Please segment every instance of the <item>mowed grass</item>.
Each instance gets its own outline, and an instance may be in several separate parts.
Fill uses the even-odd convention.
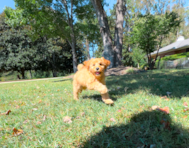
[[[80,96],[80,101],[73,100],[72,79],[55,79],[40,81],[24,82],[5,84],[0,84],[0,147],[88,147],[123,147],[128,148],[157,146],[159,148],[187,148],[189,145],[189,110],[186,104],[189,104],[189,70],[165,70],[163,71],[156,70],[152,71],[121,76],[113,76],[107,77],[107,85],[111,97],[115,102],[114,106],[108,106],[101,101],[99,93],[94,91],[84,91]],[[151,109],[155,105],[161,107],[169,107],[170,113],[166,114],[160,111]],[[20,136],[13,136],[13,128],[20,129],[24,131]],[[72,117],[69,123],[64,120],[66,116]],[[9,115],[4,115],[8,110],[12,110]],[[167,95],[166,99],[160,97]]]

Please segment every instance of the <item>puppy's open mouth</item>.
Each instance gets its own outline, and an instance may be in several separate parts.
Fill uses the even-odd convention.
[[[96,75],[100,75],[102,73],[98,72],[95,72]]]

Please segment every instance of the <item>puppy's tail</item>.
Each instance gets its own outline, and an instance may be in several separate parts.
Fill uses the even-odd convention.
[[[84,66],[83,64],[79,64],[77,67],[78,71],[82,69]]]

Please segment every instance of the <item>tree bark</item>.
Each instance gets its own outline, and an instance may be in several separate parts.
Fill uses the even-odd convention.
[[[55,53],[53,51],[52,58],[52,69],[53,77],[57,77],[56,67],[55,62]]]
[[[107,16],[101,3],[101,0],[91,0],[92,3],[96,13],[96,17],[97,16],[100,28],[100,32],[103,40],[103,44],[104,48],[103,54],[104,58],[110,60],[111,62],[110,66],[107,68],[112,68],[113,66],[114,60],[114,56],[112,40],[110,30],[109,28]]]
[[[22,79],[25,79],[25,71],[26,70],[22,69],[21,70]]]
[[[89,41],[86,37],[86,48],[87,56],[87,60],[91,59],[90,58],[89,47]]]
[[[69,6],[68,8],[67,2],[66,0],[62,0],[62,1],[67,13],[68,21],[67,21],[69,26],[71,29],[70,38],[71,36],[71,41],[68,39],[67,39],[72,49],[72,56],[73,60],[72,61],[74,74],[77,70],[77,64],[76,49],[76,40],[74,32],[73,17],[73,0],[71,0],[71,5],[70,10],[71,8],[70,13],[68,10]]]
[[[71,42],[68,40],[67,40],[70,45],[72,49],[72,58],[73,60],[72,59],[73,70],[74,74],[77,70],[77,63],[76,50],[76,44],[75,37],[72,37]],[[73,36],[74,36],[74,35],[73,34]]]
[[[77,70],[77,63],[76,50],[76,44],[75,35],[72,39],[72,44],[71,42],[72,46],[72,50],[73,62],[73,68],[74,74]]]
[[[30,76],[32,80],[32,71],[30,69]]]
[[[116,67],[122,64],[122,53],[123,37],[123,27],[124,17],[126,9],[125,4],[123,0],[117,0],[116,9],[116,24],[115,28],[114,43],[114,66]]]

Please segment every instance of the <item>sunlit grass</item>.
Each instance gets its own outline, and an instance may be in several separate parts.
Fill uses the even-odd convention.
[[[143,73],[139,73],[122,76],[111,76],[107,78],[107,84],[111,98],[115,100],[115,106],[109,106],[103,103],[98,92],[90,91],[84,91],[81,95],[79,101],[73,100],[72,87],[72,79],[58,79],[30,82],[26,82],[6,84],[0,84],[0,113],[4,113],[11,109],[10,115],[0,115],[0,145],[7,147],[95,147],[136,147],[149,146],[154,144],[158,147],[185,147],[189,145],[189,111],[184,110],[188,108],[183,105],[184,101],[189,104],[189,98],[188,94],[189,88],[189,70],[167,70],[163,71],[151,71]],[[151,107],[155,105],[162,107],[168,106],[171,114],[167,115],[159,111],[152,111]],[[17,137],[12,134],[12,128],[22,129],[25,132]],[[160,121],[165,120],[170,122],[169,127],[165,127]],[[71,123],[66,123],[64,120],[65,115],[71,117]],[[161,96],[167,95],[168,99],[162,99]],[[168,96],[167,92],[172,92]]]

